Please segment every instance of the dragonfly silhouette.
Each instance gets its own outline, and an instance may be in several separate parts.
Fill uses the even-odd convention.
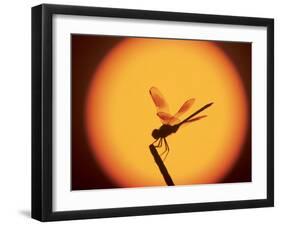
[[[152,132],[152,136],[155,140],[153,144],[159,141],[155,147],[157,148],[162,146],[164,140],[165,150],[161,155],[162,156],[165,152],[164,162],[168,154],[170,149],[168,144],[166,138],[170,135],[177,132],[181,125],[199,120],[206,117],[208,115],[205,115],[194,117],[198,114],[204,110],[212,105],[213,103],[207,104],[192,114],[182,121],[179,120],[179,117],[184,114],[187,110],[191,108],[195,100],[194,98],[187,100],[181,107],[175,115],[170,115],[168,105],[160,91],[156,87],[152,87],[149,91],[153,101],[157,109],[157,115],[161,120],[163,124],[159,129],[154,129]]]

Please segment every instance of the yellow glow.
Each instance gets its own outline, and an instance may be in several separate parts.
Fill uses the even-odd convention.
[[[170,110],[173,115],[188,98],[195,98],[196,100],[193,106],[181,119],[183,119],[207,103],[212,102],[215,104],[199,115],[207,114],[208,117],[181,127],[177,133],[166,138],[171,149],[165,163],[176,185],[211,183],[218,182],[231,168],[239,155],[240,149],[245,137],[248,114],[245,92],[237,71],[229,59],[216,44],[206,41],[194,41],[134,38],[128,38],[115,47],[104,59],[93,77],[89,90],[85,114],[87,132],[93,154],[97,158],[105,172],[120,186],[126,187],[166,185],[153,159],[148,147],[154,140],[151,135],[152,130],[161,126],[161,121],[156,115],[156,109],[149,94],[149,90],[153,85],[162,92],[170,106]]]

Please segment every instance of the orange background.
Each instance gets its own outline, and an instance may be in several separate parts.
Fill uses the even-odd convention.
[[[127,39],[116,37],[74,35],[72,39],[72,146],[72,189],[79,189],[129,187],[160,185],[165,184],[148,150],[148,145],[152,142],[151,131],[162,124],[155,114],[155,108],[148,92],[150,86],[156,86],[162,91],[170,107],[173,114],[187,98],[195,97],[196,101],[189,114],[205,104],[211,102],[215,102],[214,106],[206,110],[207,118],[182,128],[174,135],[167,138],[171,151],[165,163],[176,184],[180,185],[225,182],[251,181],[250,106],[250,76],[251,72],[250,43],[236,43],[134,38]]]

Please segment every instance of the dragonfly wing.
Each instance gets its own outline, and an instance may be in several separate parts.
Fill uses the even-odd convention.
[[[157,114],[158,116],[161,120],[163,124],[175,125],[176,124],[180,123],[180,120],[177,118],[168,113],[162,112],[158,112]]]
[[[171,114],[164,112],[158,112],[157,115],[161,120],[163,124],[169,124],[170,120],[173,119],[174,115],[173,117]]]
[[[188,111],[188,108],[189,110],[195,101],[195,99],[193,98],[191,99],[190,99],[186,101],[185,102],[178,111],[175,115],[176,118],[178,118],[183,114]]]
[[[207,117],[207,115],[201,115],[203,116],[199,116],[189,120],[186,122],[193,122],[201,119]]]
[[[173,117],[169,120],[168,124],[172,126],[177,124],[181,122],[180,119],[179,119],[174,116],[171,116]]]
[[[169,113],[169,108],[167,102],[166,102],[164,97],[161,93],[156,87],[151,87],[149,91],[153,101],[157,109],[158,114],[160,112],[165,113],[163,112],[168,113]]]
[[[189,124],[187,123],[189,123],[200,120],[201,119],[207,117],[207,115],[202,115],[204,116],[199,116],[194,118],[187,121],[181,125],[183,127],[187,125]]]

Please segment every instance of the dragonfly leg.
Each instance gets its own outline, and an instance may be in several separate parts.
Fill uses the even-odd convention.
[[[167,157],[169,151],[169,147],[167,142],[165,138],[163,138],[165,146],[165,150],[160,154],[160,156],[164,155],[166,152],[166,155],[164,159]]]
[[[157,148],[162,146],[162,138],[160,138],[158,143],[155,147]],[[157,141],[156,139],[155,143]]]
[[[165,149],[166,154],[163,160],[164,162],[167,157],[169,153],[169,149],[170,151],[169,146],[165,138],[164,137]]]
[[[160,142],[159,147],[162,147],[162,143],[163,139],[161,138],[160,137],[160,141],[159,144]]]
[[[152,144],[155,144],[159,139],[159,138],[155,140]]]
[[[167,152],[167,151],[166,147],[165,150],[159,155],[161,156]]]

